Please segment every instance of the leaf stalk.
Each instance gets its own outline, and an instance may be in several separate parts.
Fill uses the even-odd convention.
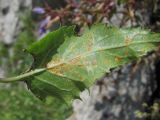
[[[41,69],[37,69],[33,71],[28,72],[15,77],[5,78],[0,78],[0,83],[10,83],[19,81],[23,81],[24,79],[25,78],[26,78],[35,74],[42,72],[46,70],[47,69],[43,68]]]

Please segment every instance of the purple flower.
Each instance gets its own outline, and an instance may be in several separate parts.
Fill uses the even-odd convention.
[[[45,12],[44,8],[40,7],[35,7],[34,9],[33,7],[33,12],[34,12],[38,14],[44,14]]]
[[[51,19],[50,15],[49,17],[48,15],[45,19],[40,22],[40,27],[46,27],[46,26],[49,22]]]
[[[40,37],[41,36],[46,33],[46,27],[49,22],[51,19],[50,15],[49,17],[48,15],[45,19],[40,22],[38,33]]]
[[[44,28],[40,28],[39,27],[38,34],[40,37],[44,35],[46,33],[46,29]]]

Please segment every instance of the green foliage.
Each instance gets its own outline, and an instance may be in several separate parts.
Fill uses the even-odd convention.
[[[160,113],[160,101],[155,101],[152,106],[149,106],[149,105],[145,103],[143,105],[143,109],[145,110],[142,111],[138,111],[140,110],[135,111],[135,114],[136,118],[141,119],[146,119],[159,120],[160,116],[159,111]]]
[[[0,42],[0,67],[2,67],[5,71],[7,75],[8,76],[12,76],[18,74],[19,74],[23,71],[26,71],[31,64],[32,62],[32,57],[26,53],[24,53],[23,49],[28,47],[30,45],[35,41],[35,37],[33,33],[34,24],[33,26],[31,19],[28,14],[28,16],[21,18],[22,22],[23,22],[24,26],[21,32],[18,36],[16,42],[10,45],[5,45],[4,43]]]
[[[44,99],[48,96],[52,96],[62,101],[62,103],[66,103],[71,104],[72,100],[79,97],[79,93],[85,89],[91,86],[95,81],[101,77],[106,73],[110,72],[110,69],[120,66],[137,59],[142,56],[146,55],[147,52],[156,49],[160,41],[160,34],[152,33],[149,31],[138,28],[128,29],[121,29],[113,27],[107,27],[102,24],[92,26],[90,29],[86,28],[83,35],[79,37],[73,35],[74,32],[73,27],[63,27],[53,32],[49,33],[46,37],[30,46],[27,50],[30,53],[34,56],[34,62],[31,71],[32,75],[27,78],[26,79],[29,88],[35,95],[41,99]],[[43,70],[35,73],[39,68],[43,68]]]
[[[71,112],[70,108],[69,110],[65,105],[60,105],[60,103],[56,102],[55,104],[55,100],[52,98],[47,98],[46,102],[44,103],[39,100],[32,95],[27,92],[26,90],[17,88],[18,89],[6,90],[0,90],[0,96],[1,94],[0,101],[0,108],[1,106],[0,115],[0,120],[64,120]]]
[[[0,114],[0,120],[63,120],[68,117],[71,113],[72,111],[71,107],[69,107],[64,104],[62,104],[58,101],[52,98],[48,97],[47,98],[45,104],[43,101],[43,103],[34,96],[32,95],[26,90],[24,85],[20,83],[16,83],[12,84],[0,84],[0,109],[1,107]],[[32,22],[30,17],[26,16],[21,18],[22,22],[23,22],[24,26],[15,43],[14,43],[10,45],[5,45],[4,43],[0,42],[0,68],[2,68],[5,72],[7,76],[12,76],[18,74],[19,74],[23,71],[25,71],[30,67],[32,62],[32,58],[29,54],[24,52],[23,49],[26,48],[35,41],[35,37],[33,33],[34,27],[33,22]]]

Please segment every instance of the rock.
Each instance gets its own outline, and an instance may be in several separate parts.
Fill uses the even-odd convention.
[[[19,24],[20,20],[20,13],[24,12],[26,8],[28,11],[30,7],[31,9],[32,4],[32,0],[0,0],[0,41],[2,41],[6,44],[10,44],[14,42],[16,40],[16,36],[17,36],[20,30],[21,26],[21,24]]]
[[[101,86],[97,84],[90,88],[90,95],[87,90],[81,93],[81,95],[82,101],[78,100],[75,100],[73,104],[74,111],[74,115],[75,119],[72,118],[72,120],[137,120],[137,118],[135,118],[135,114],[134,114],[136,110],[142,110],[142,104],[149,101],[151,96],[156,88],[157,88],[155,79],[155,75],[153,73],[155,72],[155,68],[154,66],[156,57],[155,53],[144,60],[137,64],[136,65],[132,64],[123,67],[122,69],[113,71],[109,76],[105,77],[101,80],[100,81],[104,84],[101,84]]]
[[[126,65],[120,69],[113,71],[110,75],[105,77],[97,82],[99,84],[97,84],[90,88],[90,94],[86,91],[84,91],[81,95],[82,101],[78,100],[75,100],[73,104],[74,112],[73,116],[72,114],[72,119],[69,118],[68,120],[137,120],[139,119],[135,117],[135,111],[137,110],[141,110],[143,109],[142,104],[146,102],[148,104],[151,100],[153,95],[157,89],[157,82],[155,76],[155,62],[157,59],[159,55],[155,54],[152,54],[143,60],[137,63],[133,63],[128,65]],[[141,1],[137,2],[137,8],[135,14],[137,16],[139,16],[140,20],[138,24],[134,20],[132,25],[130,22],[128,22],[123,24],[122,26],[129,27],[133,25],[138,25],[145,26],[149,24],[150,22],[150,17],[152,13],[152,0],[149,0],[146,4]],[[117,14],[112,17],[110,22],[117,26],[121,26],[121,23],[123,16],[122,14],[117,13]],[[118,10],[124,10],[123,6],[119,6]],[[142,4],[145,4],[144,8],[142,10]]]

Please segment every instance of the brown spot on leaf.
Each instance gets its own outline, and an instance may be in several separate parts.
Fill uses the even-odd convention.
[[[47,64],[47,68],[49,68],[57,64],[61,63],[61,59],[57,56],[56,58],[52,58],[54,59],[52,60]]]
[[[90,40],[87,47],[87,51],[91,51],[93,46],[93,42]]]
[[[76,64],[80,61],[81,57],[81,55],[78,55],[78,56],[74,58],[69,61],[70,64]]]
[[[132,39],[128,37],[127,37],[125,39],[125,44],[127,47],[130,43],[131,45]]]
[[[93,46],[93,38],[92,34],[89,34],[88,38],[89,36],[88,40],[87,45],[87,51],[91,51]]]
[[[47,64],[47,66],[48,70],[52,73],[60,76],[64,76],[65,71],[69,71],[73,69],[74,65],[78,66],[79,67],[84,67],[84,64],[80,63],[81,55],[76,55],[78,56],[68,61],[66,62],[68,63],[64,63],[60,61],[62,60],[56,58],[56,59],[53,60]]]
[[[118,62],[119,62],[123,59],[121,57],[117,56],[116,58],[115,56],[115,61]]]
[[[128,56],[129,54],[128,50],[125,51],[125,56]]]
[[[84,79],[82,75],[79,75],[81,74],[76,71],[73,71],[71,75],[73,76],[71,77],[75,77],[75,78],[80,80],[83,81]]]
[[[60,64],[62,65],[59,65],[48,70],[52,73],[60,76],[63,76],[63,70],[65,65],[64,64]]]

